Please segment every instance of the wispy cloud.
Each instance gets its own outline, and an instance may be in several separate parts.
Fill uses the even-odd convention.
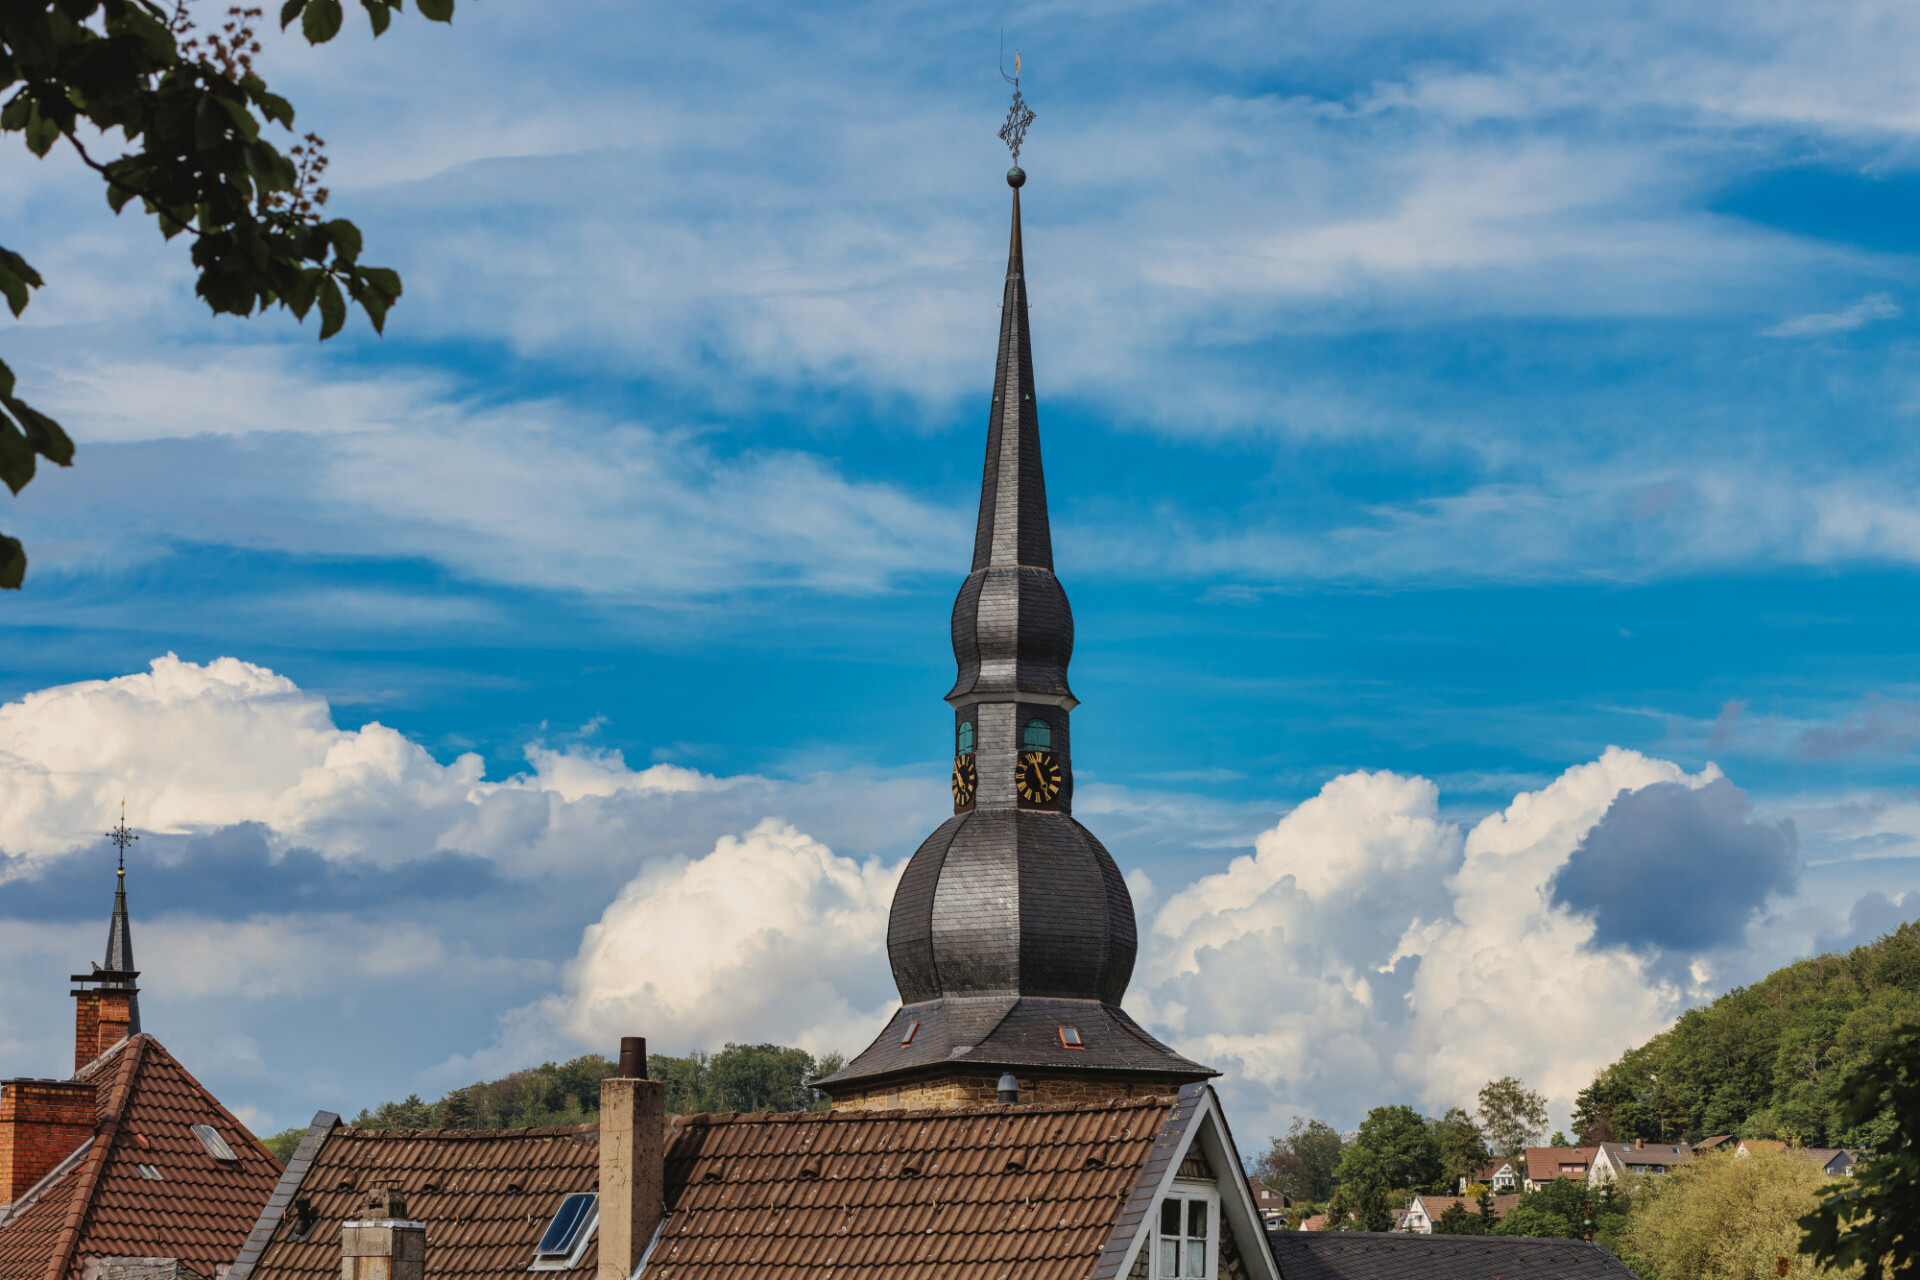
[[[1761,331],[1762,336],[1787,338],[1794,337],[1814,337],[1857,330],[1877,320],[1897,318],[1902,314],[1900,307],[1886,294],[1875,294],[1837,312],[1804,314],[1782,322]]]

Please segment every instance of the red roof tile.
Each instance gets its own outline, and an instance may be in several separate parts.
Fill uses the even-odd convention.
[[[174,1256],[205,1276],[231,1261],[279,1177],[279,1165],[242,1124],[152,1037],[138,1034],[89,1065],[77,1078],[95,1082],[96,1136],[0,1215],[0,1280],[78,1280],[88,1259],[106,1256]],[[230,1164],[215,1160],[190,1130],[195,1123],[212,1125],[239,1158]],[[162,1174],[158,1181],[143,1177],[136,1166],[144,1163]]]

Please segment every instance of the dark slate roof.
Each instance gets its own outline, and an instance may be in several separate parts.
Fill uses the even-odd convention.
[[[970,1276],[1032,1280],[1084,1280],[1120,1258],[1199,1099],[1185,1096],[1123,1100],[1074,1107],[1015,1106],[941,1110],[687,1116],[673,1120],[666,1156],[665,1196],[670,1213],[641,1274],[642,1280],[731,1280],[735,1277],[854,1277],[877,1280]]]
[[[1633,1273],[1600,1245],[1578,1240],[1351,1232],[1276,1232],[1268,1234],[1283,1280],[1494,1280],[1631,1280]]]
[[[339,1126],[337,1115],[319,1113],[234,1262],[229,1280],[336,1280],[340,1273],[341,1223],[357,1214],[373,1186],[389,1186],[403,1193],[409,1218],[426,1223],[428,1280],[506,1280],[526,1274],[541,1234],[566,1194],[598,1189],[598,1129],[593,1125],[496,1131],[359,1129]],[[584,1255],[567,1277],[591,1277],[597,1264],[597,1242],[588,1244]],[[303,1235],[293,1205],[307,1198],[317,1218]]]
[[[0,1280],[78,1280],[90,1259],[105,1256],[175,1257],[207,1277],[232,1260],[280,1174],[279,1164],[244,1127],[150,1035],[130,1036],[75,1077],[95,1084],[95,1136],[0,1215]],[[215,1160],[190,1129],[206,1123],[221,1134],[238,1159],[230,1164]],[[141,1163],[155,1168],[162,1176],[154,1181],[138,1173]]]

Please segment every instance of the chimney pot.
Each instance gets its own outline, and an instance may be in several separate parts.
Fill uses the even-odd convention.
[[[644,1078],[644,1040],[626,1036],[621,1043],[621,1075],[601,1080],[599,1136],[599,1208],[597,1280],[627,1280],[636,1272],[663,1215],[664,1172],[665,1084]]]
[[[1019,1085],[1017,1077],[1009,1071],[1001,1076],[997,1084],[998,1102],[1006,1104],[1017,1104],[1019,1100]]]

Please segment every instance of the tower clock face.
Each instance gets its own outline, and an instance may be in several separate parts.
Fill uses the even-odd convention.
[[[974,802],[977,780],[974,756],[970,753],[955,757],[951,781],[953,798],[956,808],[965,808]]]
[[[1053,802],[1060,794],[1063,778],[1058,759],[1052,751],[1027,751],[1020,757],[1016,778],[1018,792],[1022,799],[1031,804],[1044,804]]]

